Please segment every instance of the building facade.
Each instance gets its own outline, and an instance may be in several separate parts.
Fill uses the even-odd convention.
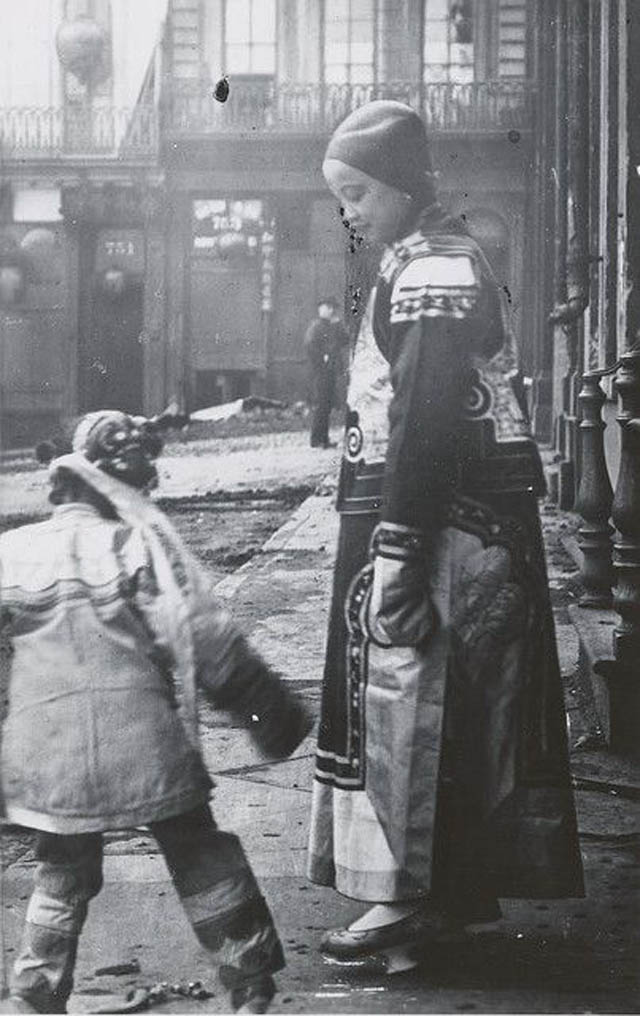
[[[524,0],[478,2],[445,0],[171,0],[165,40],[165,90],[163,94],[163,163],[170,210],[168,318],[176,383],[190,406],[197,406],[259,390],[279,398],[306,397],[306,367],[302,337],[320,296],[344,294],[346,272],[355,302],[347,292],[346,317],[355,324],[374,252],[350,252],[349,239],[320,173],[323,154],[330,132],[351,109],[375,97],[394,97],[411,104],[425,116],[433,138],[435,163],[442,173],[443,196],[493,248],[496,269],[511,293],[516,324],[522,329],[525,318],[525,239],[535,120],[535,19]],[[224,105],[214,100],[214,88],[228,74],[230,94]]]
[[[157,0],[26,0],[13,6],[0,35],[0,440],[4,449],[33,442],[79,411],[107,404],[138,410],[149,397],[148,379],[157,368],[153,362],[154,339],[163,334],[162,309],[154,295],[163,272],[164,237],[155,244],[162,203],[157,124],[153,88],[166,2]]]
[[[604,736],[620,751],[637,753],[640,710],[640,133],[636,111],[640,100],[640,77],[636,56],[640,42],[640,10],[633,0],[546,0],[541,4],[540,71],[539,193],[537,226],[538,254],[533,270],[539,324],[535,352],[536,410],[553,449],[552,486],[562,506],[578,513],[577,539],[566,542],[580,566],[582,585],[579,603],[569,611],[581,638],[581,664],[590,678]]]
[[[302,336],[320,296],[345,294],[346,320],[355,327],[376,251],[355,250],[321,175],[322,153],[332,130],[351,109],[374,97],[393,97],[411,103],[428,121],[444,199],[482,241],[509,296],[527,373],[533,372],[536,337],[535,298],[528,282],[534,257],[529,239],[536,214],[537,5],[531,0],[135,0],[47,0],[47,18],[34,18],[42,0],[25,0],[0,42],[0,202],[0,276],[22,280],[0,298],[4,353],[1,368],[4,446],[28,442],[67,415],[109,404],[150,413],[174,400],[190,410],[257,391],[292,401],[308,395]],[[225,103],[216,99],[216,85],[226,74],[230,93]],[[27,27],[38,19],[35,43]],[[33,82],[23,77],[28,58]]]
[[[174,400],[189,410],[258,391],[290,401],[307,396],[303,333],[320,296],[345,294],[345,318],[355,330],[378,253],[358,245],[343,225],[320,172],[329,133],[350,110],[374,97],[393,97],[412,104],[428,122],[443,201],[464,218],[483,246],[508,297],[530,387],[535,434],[552,449],[551,487],[561,504],[582,516],[576,552],[583,580],[582,605],[573,610],[606,732],[615,744],[635,741],[640,709],[640,225],[640,138],[638,125],[640,18],[635,0],[134,0],[20,0],[0,32],[0,447],[29,444],[77,412],[110,405],[153,414]]]

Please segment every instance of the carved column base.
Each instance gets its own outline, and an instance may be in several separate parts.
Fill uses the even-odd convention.
[[[640,759],[640,739],[637,734],[640,729],[640,684],[635,674],[617,662],[607,660],[596,663],[594,669],[597,677],[604,681],[607,696],[608,728],[607,744],[611,751],[619,755]]]
[[[587,608],[610,608],[612,604],[612,581],[611,538],[613,531],[611,526],[585,524],[578,532],[578,544],[583,556],[580,576],[583,587],[583,592],[579,600],[579,606]]]
[[[627,670],[635,674],[636,679],[640,681],[640,545],[637,540],[626,540],[618,533],[614,545],[613,564],[616,571],[617,581],[615,589],[615,608],[619,615],[619,621],[614,630],[614,647],[616,660]]]

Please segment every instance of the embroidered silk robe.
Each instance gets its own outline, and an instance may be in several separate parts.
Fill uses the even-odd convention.
[[[386,250],[352,356],[346,435],[338,498],[341,523],[331,611],[313,799],[309,865],[310,879],[358,899],[381,902],[431,895],[468,921],[496,917],[498,896],[547,897],[583,894],[582,874],[568,766],[564,707],[537,505],[545,486],[520,387],[517,358],[502,294],[478,245],[438,209],[430,210],[416,231]]]

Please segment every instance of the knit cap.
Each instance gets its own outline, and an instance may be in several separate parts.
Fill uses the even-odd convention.
[[[412,108],[400,102],[388,100],[376,100],[354,110],[336,129],[326,150],[325,159],[335,159],[360,170],[378,180],[427,203],[435,201],[435,190],[431,176],[432,170],[431,155],[424,122]]]

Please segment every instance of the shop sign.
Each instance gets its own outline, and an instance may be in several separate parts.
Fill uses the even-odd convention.
[[[271,312],[273,305],[273,284],[275,272],[275,223],[271,222],[270,229],[262,233],[262,260],[261,283],[261,306],[263,312]]]
[[[100,272],[112,269],[120,269],[128,273],[142,274],[144,270],[144,237],[142,232],[138,230],[102,230],[99,234],[96,253],[96,271]]]

